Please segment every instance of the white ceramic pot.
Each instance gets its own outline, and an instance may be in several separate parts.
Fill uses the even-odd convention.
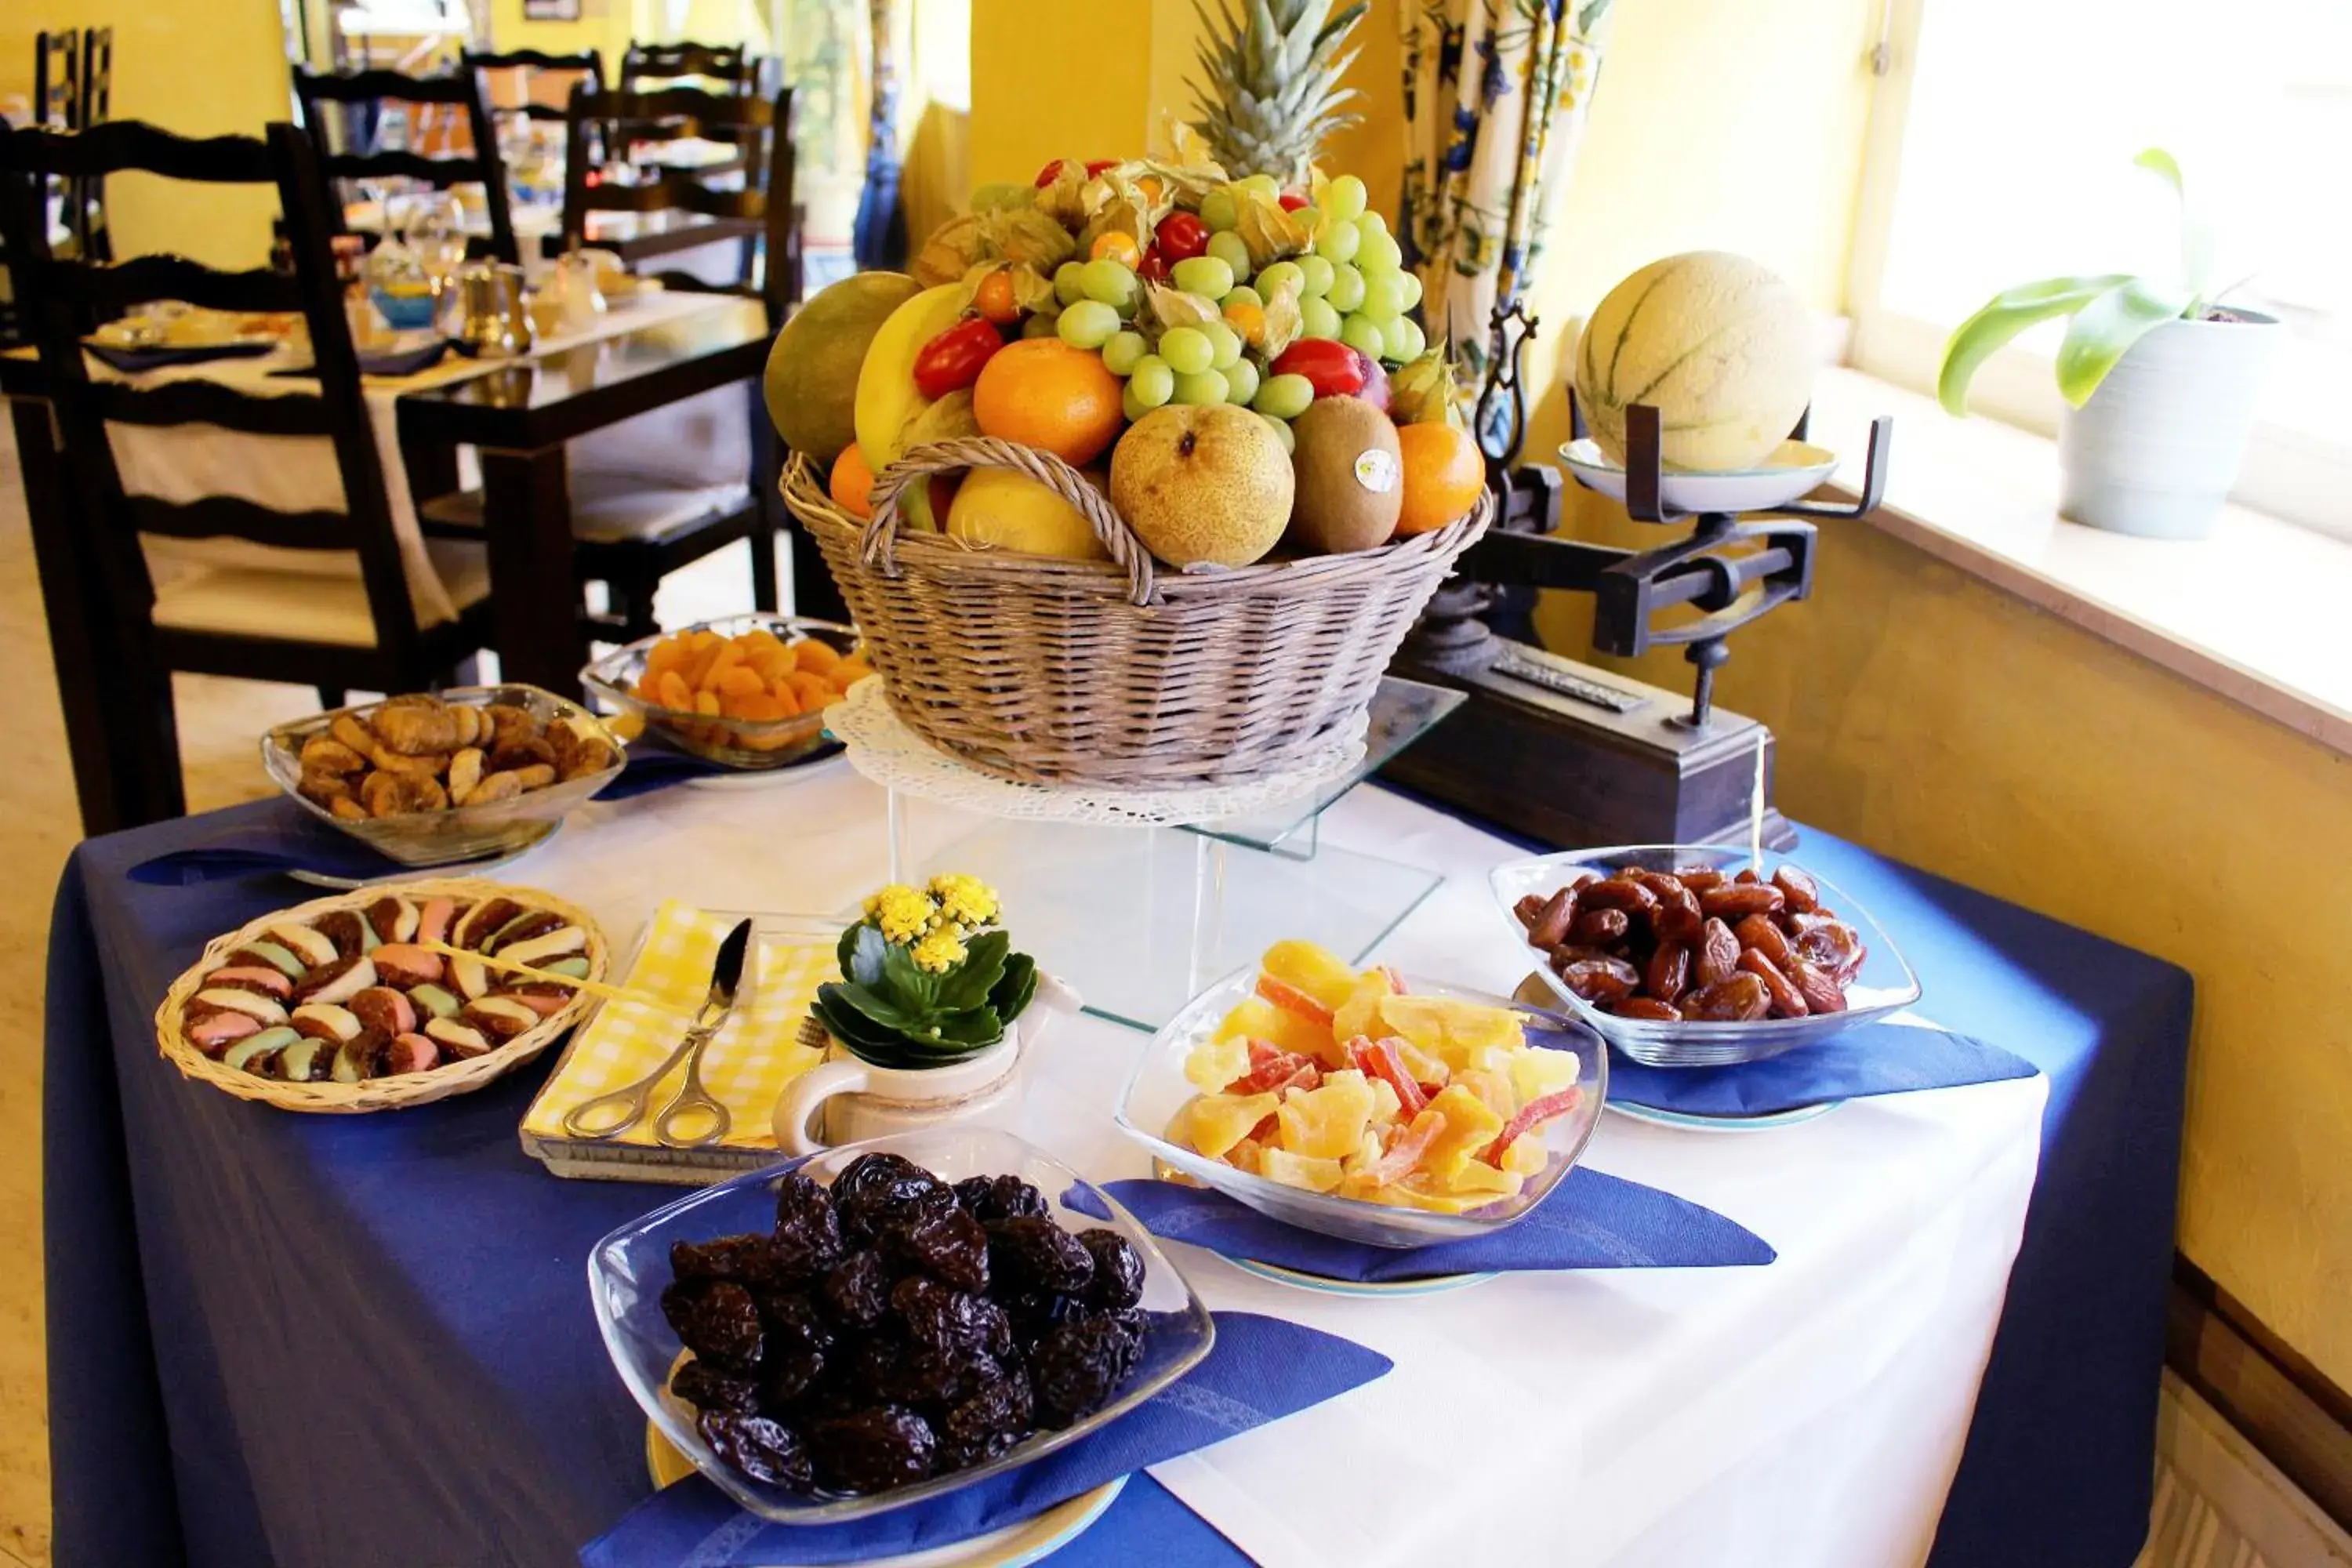
[[[830,1042],[825,1059],[793,1081],[780,1098],[773,1114],[773,1131],[779,1148],[789,1155],[810,1155],[826,1147],[955,1122],[987,1122],[1008,1116],[1015,1107],[1022,1068],[1054,1018],[1076,1013],[1081,1004],[1075,990],[1042,973],[1034,997],[1001,1044],[952,1066],[916,1069],[887,1068],[866,1063],[836,1040]]]
[[[2252,427],[2261,385],[2283,333],[2275,319],[2231,308],[2241,321],[2172,321],[2147,333],[2117,362],[2082,409],[2065,409],[2061,424],[2062,515],[2074,521],[2126,534],[2168,539],[2201,538],[2208,534],[2235,481]]]

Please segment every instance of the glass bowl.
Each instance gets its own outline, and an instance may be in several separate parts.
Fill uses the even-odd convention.
[[[615,760],[607,769],[495,802],[359,820],[341,819],[299,793],[301,745],[345,713],[362,719],[383,704],[369,703],[327,711],[272,728],[261,739],[264,768],[285,794],[310,815],[353,837],[401,865],[418,868],[444,866],[517,852],[551,833],[562,818],[602,790],[625,766],[625,748],[599,718],[579,704],[531,685],[505,684],[495,687],[456,688],[436,694],[446,703],[471,706],[504,703],[525,708],[543,723],[562,718],[609,742]]]
[[[1574,1110],[1536,1130],[1550,1156],[1544,1171],[1528,1179],[1519,1194],[1464,1215],[1441,1214],[1304,1190],[1250,1173],[1170,1141],[1161,1133],[1200,1090],[1184,1076],[1184,1062],[1195,1045],[1212,1037],[1230,1009],[1254,994],[1260,966],[1253,963],[1196,995],[1147,1046],[1128,1084],[1115,1119],[1123,1131],[1153,1152],[1160,1162],[1275,1219],[1311,1231],[1374,1246],[1407,1248],[1490,1235],[1523,1219],[1574,1166],[1600,1119],[1606,1084],[1606,1054],[1594,1032],[1569,1017],[1510,999],[1406,976],[1407,990],[1507,1008],[1521,1015],[1528,1045],[1569,1051],[1578,1057],[1580,1101]]]
[[[1669,872],[1678,866],[1704,866],[1731,872],[1749,864],[1748,848],[1717,845],[1655,845],[1591,848],[1505,863],[1489,875],[1496,908],[1515,944],[1532,961],[1535,973],[1560,1001],[1631,1058],[1644,1065],[1665,1068],[1718,1067],[1763,1060],[1878,1019],[1915,1003],[1922,995],[1918,980],[1888,936],[1863,907],[1826,880],[1814,876],[1822,906],[1855,930],[1867,948],[1864,962],[1846,989],[1847,1009],[1841,1013],[1744,1022],[1641,1020],[1609,1015],[1572,994],[1526,938],[1527,931],[1513,910],[1519,898],[1531,894],[1548,899],[1562,885],[1568,872],[1582,867],[1604,871],[1633,867]],[[1782,864],[1804,870],[1800,860],[1769,853],[1759,873],[1767,877]]]
[[[654,1211],[605,1237],[589,1256],[588,1277],[593,1304],[610,1358],[651,1423],[709,1479],[748,1511],[786,1524],[835,1523],[890,1511],[991,1479],[1068,1446],[1114,1421],[1178,1380],[1208,1354],[1215,1336],[1209,1310],[1147,1231],[1113,1199],[1045,1152],[1010,1133],[982,1128],[936,1128],[847,1144],[730,1180]],[[660,1310],[659,1294],[671,1279],[670,1243],[772,1229],[775,1217],[775,1190],[782,1175],[798,1169],[825,1186],[855,1159],[872,1152],[896,1152],[950,1184],[973,1175],[1013,1174],[1039,1188],[1057,1222],[1074,1231],[1108,1226],[1130,1242],[1146,1265],[1141,1306],[1150,1322],[1137,1366],[1112,1403],[1066,1430],[1040,1432],[989,1462],[877,1494],[807,1497],[750,1479],[717,1458],[697,1430],[690,1408],[667,1393],[667,1381],[684,1349]]]
[[[728,719],[664,707],[635,694],[653,647],[668,637],[708,629],[727,637],[763,628],[788,643],[803,637],[817,638],[845,656],[858,652],[861,641],[856,627],[829,621],[753,612],[703,622],[630,644],[586,666],[580,674],[586,689],[614,710],[636,717],[646,729],[677,749],[723,766],[748,771],[781,768],[807,761],[828,743],[823,710],[774,721]]]

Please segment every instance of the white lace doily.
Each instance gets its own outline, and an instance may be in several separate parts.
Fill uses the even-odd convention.
[[[1001,817],[1086,824],[1174,826],[1250,814],[1300,797],[1348,772],[1360,761],[1365,748],[1367,716],[1360,714],[1298,768],[1247,783],[1176,789],[1128,790],[1083,786],[1047,786],[1008,781],[980,772],[927,744],[902,723],[889,705],[879,676],[859,680],[827,717],[828,729],[845,744],[850,763],[867,779],[898,792]]]

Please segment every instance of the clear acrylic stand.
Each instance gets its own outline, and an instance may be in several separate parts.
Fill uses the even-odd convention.
[[[1139,1028],[1156,1029],[1202,989],[1285,938],[1313,940],[1351,963],[1360,960],[1444,880],[1436,872],[1319,843],[1320,814],[1462,701],[1460,692],[1389,677],[1373,702],[1364,753],[1349,770],[1275,807],[1191,826],[1114,826],[989,816],[889,788],[887,817],[892,880],[916,880],[947,869],[969,872],[997,887],[1021,946],[1080,992],[1090,1013]]]

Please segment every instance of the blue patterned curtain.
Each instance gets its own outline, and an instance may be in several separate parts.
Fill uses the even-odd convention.
[[[1401,237],[1424,284],[1424,314],[1431,334],[1444,331],[1475,372],[1483,369],[1492,310],[1517,299],[1540,254],[1583,131],[1602,55],[1613,0],[1400,0],[1408,146]]]

